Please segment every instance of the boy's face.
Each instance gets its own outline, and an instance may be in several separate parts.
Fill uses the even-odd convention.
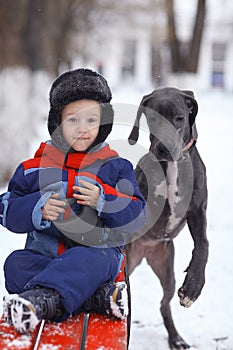
[[[63,136],[65,140],[74,150],[79,151],[84,151],[88,149],[97,137],[99,130],[101,115],[101,108],[100,104],[96,101],[92,100],[80,100],[67,104],[63,109],[61,114],[62,130]]]

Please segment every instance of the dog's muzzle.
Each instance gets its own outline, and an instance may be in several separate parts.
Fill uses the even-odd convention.
[[[175,140],[178,142],[171,142],[167,141],[166,144],[154,138],[151,140],[150,151],[157,160],[158,161],[178,161],[183,155],[183,149],[182,144],[184,143],[179,140]]]

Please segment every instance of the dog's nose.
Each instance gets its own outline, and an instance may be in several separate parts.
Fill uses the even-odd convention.
[[[156,157],[158,161],[163,161],[161,160],[168,161],[173,161],[172,155],[171,154],[164,144],[160,143],[155,145],[154,144],[154,148],[151,144],[150,150],[155,156]]]
[[[170,155],[170,153],[166,147],[162,144],[160,144],[157,148],[158,155],[166,157],[169,155]]]

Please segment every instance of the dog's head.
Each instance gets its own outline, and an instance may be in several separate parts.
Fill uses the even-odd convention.
[[[130,144],[134,145],[137,141],[139,136],[139,124],[141,115],[145,114],[150,132],[150,143],[151,141],[150,151],[157,160],[174,161],[181,158],[185,149],[192,139],[196,140],[197,136],[197,133],[195,125],[195,120],[198,110],[198,105],[195,99],[192,91],[179,90],[179,89],[168,87],[154,90],[151,94],[144,96],[139,106],[134,126],[128,140]]]

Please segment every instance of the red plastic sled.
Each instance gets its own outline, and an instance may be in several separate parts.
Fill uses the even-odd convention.
[[[3,350],[98,350],[125,350],[128,348],[130,328],[130,292],[128,276],[125,265],[126,257],[120,272],[117,277],[116,281],[120,281],[125,280],[128,287],[129,317],[125,320],[120,320],[93,313],[81,313],[76,316],[72,317],[65,321],[60,323],[48,322],[42,321],[35,331],[28,334],[20,334],[15,331],[14,327],[6,323],[2,317],[0,321],[0,349]]]

